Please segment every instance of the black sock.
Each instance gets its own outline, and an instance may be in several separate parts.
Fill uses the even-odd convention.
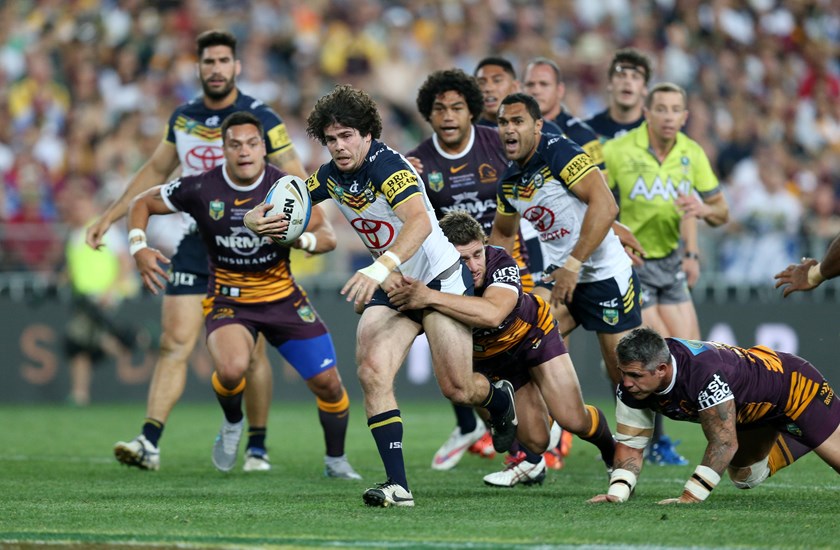
[[[326,455],[332,457],[339,457],[345,454],[345,444],[346,434],[349,422],[349,397],[345,390],[340,400],[335,403],[329,403],[317,398],[319,420],[323,430],[325,441],[326,451]]]
[[[453,404],[457,424],[462,434],[466,434],[474,431],[477,426],[477,422],[474,410],[472,407],[461,405]]]
[[[507,410],[510,403],[507,392],[501,391],[494,387],[493,384],[490,384],[490,389],[488,394],[481,406],[487,409],[491,416],[491,417],[495,418],[504,414]]]
[[[158,446],[159,439],[161,438],[164,427],[164,423],[158,421],[147,416],[141,430],[142,434],[150,443],[156,447]]]
[[[531,464],[535,464],[539,463],[542,458],[542,454],[538,454],[531,451],[527,446],[523,444],[519,444],[519,450],[525,454],[525,461]]]
[[[266,450],[265,439],[266,441],[267,427],[256,427],[250,426],[248,432],[248,438],[247,449],[259,449]]]
[[[399,409],[394,409],[368,418],[368,424],[375,441],[389,480],[397,483],[407,490],[409,490],[406,477],[405,466],[402,451],[403,427]]]
[[[222,407],[225,418],[230,423],[239,423],[244,417],[242,406],[243,396],[246,383],[244,377],[236,388],[230,389],[223,386],[218,377],[217,373],[214,372],[211,379],[212,385],[218,401]]]
[[[589,434],[577,434],[582,439],[596,446],[601,452],[601,456],[606,465],[611,468],[613,464],[615,452],[615,441],[612,435],[606,418],[603,412],[598,408],[591,405],[585,405],[591,417],[591,426]]]
[[[651,443],[657,442],[664,434],[663,417],[660,413],[656,413],[654,420],[654,431],[653,431]]]

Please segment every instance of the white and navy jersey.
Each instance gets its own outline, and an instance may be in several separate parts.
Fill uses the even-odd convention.
[[[500,181],[498,189],[498,211],[504,215],[518,214],[532,224],[544,246],[544,264],[562,266],[580,238],[581,226],[588,206],[572,192],[573,187],[586,175],[597,169],[591,157],[578,145],[564,136],[548,134],[543,134],[532,158],[521,168],[516,162],[510,165]],[[610,229],[602,242],[582,265],[579,282],[588,283],[612,278],[632,265],[614,231]]]
[[[404,259],[399,269],[403,274],[427,283],[459,261],[460,255],[441,230],[421,179],[409,162],[401,155],[378,140],[372,140],[368,155],[359,169],[349,173],[341,172],[332,161],[322,166],[306,180],[313,204],[332,198],[370,252],[377,258],[392,246],[403,226],[393,209],[418,193],[422,198],[433,230],[418,251],[409,259]]]
[[[620,123],[614,120],[609,114],[609,110],[605,109],[592,117],[584,121],[599,137],[602,143],[611,139],[619,137],[625,134],[631,130],[640,126],[645,120],[643,116],[632,122],[628,123]]]
[[[221,125],[226,117],[235,112],[246,111],[256,116],[263,125],[267,155],[291,149],[293,146],[282,119],[267,105],[256,99],[238,92],[235,102],[229,106],[218,110],[208,109],[201,96],[176,108],[169,119],[165,133],[165,141],[175,145],[181,165],[183,175],[195,175],[209,170],[224,162],[222,146]]]

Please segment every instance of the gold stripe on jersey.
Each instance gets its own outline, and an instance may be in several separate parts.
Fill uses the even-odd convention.
[[[594,165],[599,165],[604,163],[603,147],[599,139],[595,139],[581,146],[584,150],[590,157]]]
[[[192,119],[183,115],[179,115],[176,119],[173,130],[184,132],[208,142],[221,141],[221,127],[211,128],[207,127],[196,122]]]
[[[624,313],[626,314],[630,312],[635,306],[635,301],[636,293],[632,276],[629,278],[628,289],[623,296]]]
[[[264,271],[258,272],[246,272],[232,271],[217,267],[214,272],[215,278],[214,295],[243,304],[252,304],[278,301],[289,297],[295,289],[295,285],[290,273],[287,260],[282,262]],[[234,296],[229,293],[224,293],[222,287],[237,289],[238,296]]]
[[[762,362],[767,369],[774,372],[782,373],[784,370],[781,359],[775,351],[765,346],[759,345],[748,349],[747,352],[762,361]]]
[[[357,195],[350,195],[332,178],[328,176],[327,183],[327,188],[329,193],[337,202],[350,208],[355,212],[360,213],[370,206],[371,202],[367,198],[364,193]]]
[[[279,124],[267,132],[270,147],[269,149],[275,152],[282,152],[289,148],[293,145],[286,129],[285,124]]]
[[[795,421],[810,403],[816,395],[820,385],[798,372],[793,372],[791,378],[791,382],[788,399],[785,408],[785,414]]]
[[[763,417],[771,410],[775,407],[775,404],[767,402],[755,402],[744,404],[738,412],[737,417],[737,424],[747,424],[755,422]]]
[[[555,321],[551,315],[548,303],[535,295],[538,308],[536,314],[536,323],[530,323],[518,318],[500,332],[493,333],[481,338],[476,339],[474,351],[474,357],[478,359],[487,359],[512,349],[519,345],[531,329],[536,326],[545,334],[554,329]]]
[[[583,153],[576,156],[564,166],[559,175],[569,188],[573,187],[576,183],[588,173],[596,168],[591,157],[587,154]]]

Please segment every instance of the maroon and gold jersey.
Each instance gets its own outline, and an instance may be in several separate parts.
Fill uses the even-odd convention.
[[[670,387],[658,394],[653,394],[642,400],[636,400],[619,385],[616,396],[625,404],[633,409],[651,409],[672,419],[699,422],[699,412],[730,400],[735,400],[738,426],[769,424],[807,441],[810,436],[819,439],[825,431],[820,418],[827,420],[833,416],[833,427],[837,425],[836,407],[833,406],[834,392],[828,383],[810,363],[795,355],[774,351],[763,346],[746,349],[719,343],[665,338],[673,358],[674,374]]]
[[[423,165],[423,175],[429,199],[439,220],[450,211],[465,211],[482,224],[486,236],[490,234],[497,207],[496,197],[498,180],[507,168],[508,162],[504,154],[498,133],[495,129],[483,126],[473,126],[469,143],[463,152],[455,155],[447,153],[441,148],[436,133],[422,142],[405,156],[419,158]],[[528,261],[527,249],[521,245],[522,241],[521,233],[516,241],[513,254],[521,271],[526,291],[533,289],[533,281],[527,269]]]
[[[506,287],[518,293],[517,304],[497,328],[473,328],[474,359],[483,360],[502,354],[515,355],[523,346],[530,347],[545,334],[553,330],[556,323],[546,302],[534,295],[523,292],[519,269],[514,259],[502,249],[494,246],[485,246],[486,263],[485,282],[484,286],[475,288],[475,295],[481,297],[486,289],[492,286]]]
[[[289,266],[289,248],[275,244],[270,238],[257,236],[243,224],[244,215],[263,200],[272,184],[286,173],[271,165],[266,165],[265,172],[259,180],[250,186],[242,187],[231,182],[222,165],[202,174],[182,177],[165,185],[162,190],[163,200],[172,211],[180,211],[190,214],[196,221],[199,232],[208,250],[211,273],[208,285],[208,295],[215,296],[217,303],[228,301],[241,304],[252,304],[278,301],[290,296],[296,288]]]

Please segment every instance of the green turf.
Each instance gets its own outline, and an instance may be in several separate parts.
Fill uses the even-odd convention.
[[[30,405],[0,407],[3,434],[0,450],[0,547],[27,547],[70,543],[79,547],[112,545],[205,547],[462,548],[508,548],[563,545],[662,547],[838,547],[839,481],[833,470],[811,455],[752,491],[739,491],[725,480],[704,505],[662,508],[656,501],[677,495],[702,453],[704,443],[698,426],[670,423],[667,430],[684,442],[679,448],[693,464],[686,467],[649,467],[644,470],[634,499],[623,505],[588,505],[586,499],[606,489],[606,475],[593,447],[577,439],[564,471],[550,472],[544,486],[497,489],[484,486],[481,477],[499,467],[501,463],[468,455],[452,472],[435,472],[428,467],[433,452],[450,432],[454,417],[446,402],[403,404],[409,481],[417,503],[414,509],[372,509],[364,506],[360,495],[368,485],[383,480],[383,471],[358,403],[351,417],[347,456],[366,480],[359,482],[327,479],[322,476],[323,440],[313,404],[274,404],[268,439],[274,469],[267,473],[218,473],[210,462],[210,447],[222,415],[214,404],[182,404],[177,407],[162,440],[162,468],[158,473],[129,469],[114,462],[111,449],[115,441],[135,436],[143,419],[143,405],[97,405],[84,409]]]

